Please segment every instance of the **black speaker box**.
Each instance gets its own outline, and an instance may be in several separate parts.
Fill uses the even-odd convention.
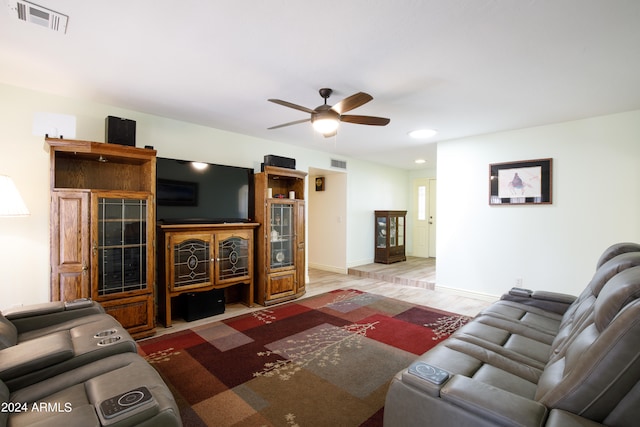
[[[135,146],[136,142],[136,122],[132,120],[110,116],[105,118],[105,142],[110,143],[136,147]]]
[[[214,289],[210,291],[187,293],[180,295],[181,310],[184,319],[188,322],[224,313],[225,311],[225,295],[223,289]]]
[[[264,155],[264,166],[274,166],[286,168],[291,169],[296,169],[296,160],[292,158],[288,158],[274,155]]]

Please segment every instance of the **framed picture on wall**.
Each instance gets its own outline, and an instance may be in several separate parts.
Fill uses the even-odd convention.
[[[531,160],[490,164],[489,184],[490,188],[489,205],[552,204],[552,158]]]

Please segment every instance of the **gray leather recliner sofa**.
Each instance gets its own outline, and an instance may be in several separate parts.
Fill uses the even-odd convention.
[[[26,426],[49,425],[80,426],[181,426],[181,421],[177,406],[171,393],[155,369],[137,354],[137,345],[123,327],[98,304],[88,299],[73,303],[53,302],[5,310],[0,316],[0,426]]]
[[[594,277],[578,297],[555,293],[513,289],[446,340],[424,354],[412,365],[395,376],[388,390],[384,412],[385,426],[538,426],[561,427],[609,425],[623,427],[637,425],[640,415],[640,244],[622,243],[608,248],[599,259]]]
[[[136,343],[124,328],[97,303],[90,300],[83,300],[70,305],[60,302],[52,302],[9,309],[0,314],[0,378],[11,390],[16,390],[107,356],[127,352],[137,352]]]

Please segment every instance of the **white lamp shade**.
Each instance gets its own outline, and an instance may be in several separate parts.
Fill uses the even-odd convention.
[[[320,133],[325,134],[331,133],[335,131],[338,127],[338,120],[331,118],[325,119],[317,119],[313,121],[313,125],[314,129]]]
[[[0,217],[7,216],[26,216],[30,214],[12,179],[8,176],[0,175]]]

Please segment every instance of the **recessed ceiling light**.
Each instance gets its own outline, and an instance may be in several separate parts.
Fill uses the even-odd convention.
[[[418,129],[420,130],[416,130],[409,132],[409,136],[416,139],[426,139],[435,136],[437,133],[437,131],[432,129]]]
[[[417,164],[422,164],[426,163],[426,160],[424,159],[416,159],[415,162]]]

